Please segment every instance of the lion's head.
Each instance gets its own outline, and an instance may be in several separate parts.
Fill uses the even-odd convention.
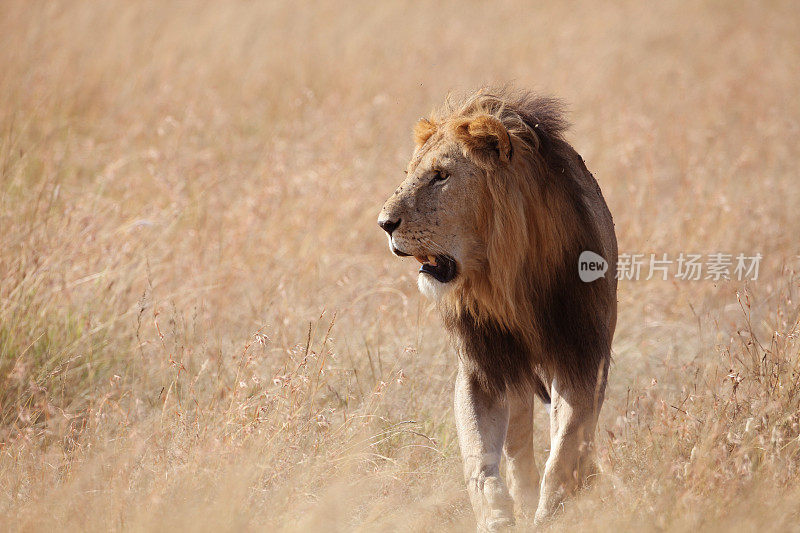
[[[407,168],[407,177],[383,207],[379,223],[388,233],[392,251],[399,256],[415,256],[422,264],[418,278],[420,290],[428,296],[439,297],[447,290],[463,283],[486,265],[486,235],[477,230],[484,214],[480,207],[485,201],[486,174],[472,156],[466,152],[460,139],[471,126],[465,123],[462,127],[448,127],[423,118],[415,127],[414,134],[416,146],[414,155]],[[497,122],[486,116],[483,120],[487,127]],[[473,128],[477,128],[479,121],[475,120]]]
[[[388,232],[391,250],[399,256],[415,256],[421,263],[418,282],[421,292],[453,310],[469,310],[475,317],[492,317],[507,327],[522,326],[534,313],[532,297],[557,281],[560,269],[571,268],[574,275],[580,249],[593,249],[603,254],[588,218],[583,198],[585,185],[575,179],[583,162],[560,137],[565,126],[558,101],[522,93],[481,91],[462,99],[449,99],[442,108],[416,124],[413,134],[416,147],[407,169],[407,177],[382,208],[378,223]]]

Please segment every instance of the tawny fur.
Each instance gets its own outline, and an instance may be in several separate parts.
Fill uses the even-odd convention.
[[[518,405],[532,405],[532,394],[553,405],[551,435],[554,447],[543,480],[537,518],[543,519],[568,491],[557,488],[591,471],[590,451],[597,414],[603,400],[616,316],[616,241],[612,219],[597,184],[580,157],[562,137],[565,126],[559,101],[522,92],[483,90],[464,98],[453,98],[414,128],[415,152],[407,170],[408,177],[384,206],[381,216],[402,221],[391,238],[392,246],[410,255],[447,254],[458,260],[459,276],[435,292],[442,318],[456,345],[460,362],[456,411],[468,484],[475,475],[489,478],[492,495],[471,491],[477,514],[485,527],[494,515],[506,518],[504,484],[482,470],[493,471],[497,431],[505,435],[506,423],[497,424],[498,412],[513,420],[532,415],[529,409],[520,415]],[[588,284],[578,277],[578,256],[587,249],[607,258],[610,274]],[[438,173],[451,176],[443,186],[430,178]],[[516,471],[528,471],[532,466],[513,462]],[[516,479],[512,486],[530,486],[525,480]],[[426,279],[421,288],[437,283]],[[495,509],[488,501],[502,502]]]

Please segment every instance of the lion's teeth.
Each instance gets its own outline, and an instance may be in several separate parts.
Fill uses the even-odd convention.
[[[428,263],[432,266],[437,266],[437,264],[435,256],[429,255],[428,258]]]

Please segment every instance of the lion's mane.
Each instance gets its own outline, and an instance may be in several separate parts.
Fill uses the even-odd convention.
[[[426,135],[424,123],[454,129],[466,153],[484,171],[480,225],[474,230],[486,245],[486,265],[477,273],[467,277],[439,303],[445,325],[454,337],[473,379],[487,392],[498,394],[510,388],[531,388],[547,401],[552,379],[566,380],[584,389],[598,389],[607,372],[616,313],[616,282],[614,275],[617,251],[610,214],[600,194],[599,188],[581,158],[563,137],[566,126],[560,101],[527,93],[502,90],[483,90],[465,98],[449,97],[444,106],[414,131],[417,137]],[[579,280],[578,257],[585,249],[600,254],[611,264],[605,277],[589,283]],[[491,121],[480,120],[488,115],[500,121],[507,135],[491,135]]]

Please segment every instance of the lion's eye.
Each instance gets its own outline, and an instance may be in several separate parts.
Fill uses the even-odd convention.
[[[431,178],[431,183],[442,182],[446,180],[449,176],[446,172],[438,169],[434,170],[434,174],[432,180]]]

